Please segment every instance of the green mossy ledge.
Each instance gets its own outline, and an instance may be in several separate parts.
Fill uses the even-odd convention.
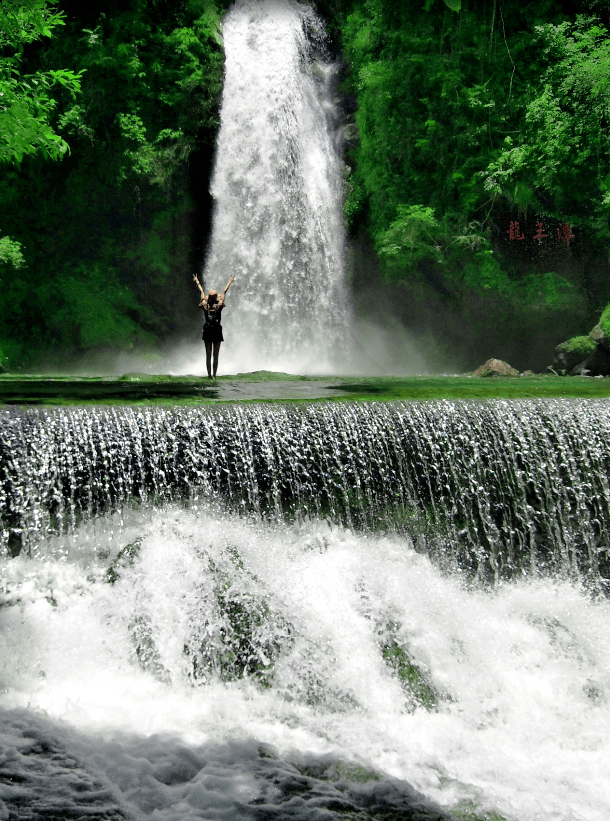
[[[118,377],[91,377],[0,374],[0,404],[8,405],[171,404],[194,405],[252,401],[265,402],[290,402],[340,400],[471,400],[534,398],[610,398],[610,378],[570,377],[539,375],[510,378],[481,379],[470,375],[350,377],[346,376],[301,376],[264,371],[222,376],[213,381],[203,377],[138,374],[133,373]]]

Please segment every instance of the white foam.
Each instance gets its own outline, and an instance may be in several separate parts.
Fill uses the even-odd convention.
[[[404,539],[360,536],[322,522],[273,527],[248,520],[228,519],[208,511],[172,508],[132,519],[124,538],[142,537],[141,554],[112,587],[105,580],[105,568],[122,543],[112,522],[111,556],[102,564],[91,549],[91,532],[64,542],[61,555],[53,541],[54,557],[32,561],[16,558],[2,567],[5,606],[0,609],[1,705],[41,711],[91,736],[110,739],[136,733],[145,749],[154,734],[169,734],[185,745],[215,744],[249,738],[274,745],[283,756],[295,751],[339,754],[408,781],[445,806],[465,801],[494,808],[509,818],[603,821],[610,811],[607,776],[610,759],[610,698],[609,607],[607,601],[592,601],[570,584],[549,580],[509,583],[495,590],[467,590],[458,580],[444,577]],[[221,585],[264,617],[257,628],[261,646],[273,654],[270,687],[261,687],[254,676],[225,682],[213,672],[193,684],[191,661],[183,649],[205,625],[213,644],[223,624],[216,596]],[[379,628],[394,623],[396,640],[427,675],[442,697],[434,711],[415,706],[381,656]],[[134,651],[134,625],[139,617],[155,645],[156,661],[143,670]],[[227,795],[248,794],[248,776],[226,783]],[[171,818],[189,817],[182,798],[167,811]],[[149,781],[141,773],[133,778],[145,793]],[[276,637],[276,651],[264,643]]]

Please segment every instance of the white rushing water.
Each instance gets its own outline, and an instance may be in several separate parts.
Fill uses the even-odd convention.
[[[610,609],[607,599],[592,599],[572,584],[556,580],[520,580],[489,589],[467,587],[458,577],[444,576],[403,537],[360,535],[318,520],[290,526],[222,515],[219,509],[193,500],[189,509],[171,506],[159,511],[126,511],[120,528],[118,514],[82,525],[72,536],[50,538],[36,561],[20,557],[1,565],[0,670],[3,729],[0,738],[3,771],[10,777],[0,796],[0,817],[6,818],[18,792],[26,803],[35,803],[43,766],[56,768],[43,790],[47,801],[66,813],[83,792],[128,817],[160,820],[277,817],[240,814],[235,808],[276,794],[289,766],[266,758],[267,780],[260,775],[259,744],[271,744],[281,759],[310,762],[323,753],[407,782],[445,807],[523,821],[605,821],[610,815]],[[302,792],[303,797],[286,818],[315,819],[321,796]],[[31,774],[32,751],[42,750],[36,775]],[[75,777],[74,762],[79,762],[90,775]],[[367,796],[379,782],[372,781],[358,788]]]
[[[203,494],[220,499],[241,513],[252,512],[279,519],[319,517],[360,529],[401,528],[416,540],[418,550],[432,557],[438,566],[492,581],[539,573],[565,575],[607,591],[610,572],[607,534],[610,527],[610,401],[551,399],[477,402],[308,403],[296,405],[254,404],[201,408],[117,408],[9,409],[0,412],[0,556],[14,556],[21,550],[35,556],[39,539],[102,513],[118,510],[135,498],[144,506]]]
[[[349,343],[350,314],[345,286],[341,161],[336,139],[339,129],[332,94],[335,68],[324,58],[324,28],[311,7],[296,0],[237,0],[224,21],[223,32],[226,60],[217,155],[211,190],[215,201],[212,238],[204,274],[205,287],[222,290],[231,276],[235,277],[223,316],[226,342],[222,349],[223,369],[229,372],[266,369],[290,372],[330,372],[338,367],[345,345]]]

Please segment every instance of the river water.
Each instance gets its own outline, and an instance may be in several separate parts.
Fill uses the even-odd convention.
[[[3,532],[30,529],[20,555],[5,559],[1,566],[0,649],[3,771],[10,779],[0,795],[9,813],[19,792],[30,805],[40,792],[64,813],[84,800],[126,818],[330,818],[335,811],[407,795],[408,784],[461,817],[524,819],[606,820],[610,812],[610,608],[606,597],[608,401],[552,401],[512,403],[413,403],[192,410],[5,411],[2,421]],[[338,487],[317,511],[310,501],[333,460],[361,494],[358,506]],[[512,559],[500,539],[502,522],[487,521],[498,499],[493,474],[513,478],[502,485],[507,539],[514,530]],[[440,560],[454,533],[458,540],[450,562]],[[278,492],[289,480],[302,486],[292,497]],[[216,479],[203,463],[215,453]],[[551,533],[558,538],[554,561],[549,561]],[[228,429],[235,445],[233,457],[226,449]],[[441,486],[451,482],[452,507]],[[203,471],[196,481],[188,458]],[[242,453],[244,469],[230,461]],[[17,536],[4,549],[16,553]],[[417,485],[407,463],[416,465]]]

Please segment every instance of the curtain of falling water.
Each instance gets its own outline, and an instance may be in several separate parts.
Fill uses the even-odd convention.
[[[610,404],[605,400],[516,401],[361,404],[353,403],[294,406],[243,406],[207,409],[81,409],[4,411],[0,418],[0,498],[2,550],[15,556],[24,546],[31,550],[42,535],[74,526],[82,518],[121,507],[133,500],[148,503],[197,495],[220,499],[228,506],[274,518],[325,517],[352,528],[395,528],[410,535],[420,551],[430,554],[438,564],[483,577],[500,578],[543,571],[589,576],[603,584],[610,574],[607,534],[610,530]]]
[[[349,338],[350,317],[344,283],[341,161],[333,136],[340,133],[332,93],[335,69],[324,57],[324,27],[310,6],[291,0],[238,0],[223,25],[226,64],[219,139],[212,189],[215,205],[212,239],[204,275],[206,288],[222,289],[231,275],[236,277],[223,318],[227,342],[223,355],[227,367],[284,370],[327,370],[337,366],[337,357]]]

